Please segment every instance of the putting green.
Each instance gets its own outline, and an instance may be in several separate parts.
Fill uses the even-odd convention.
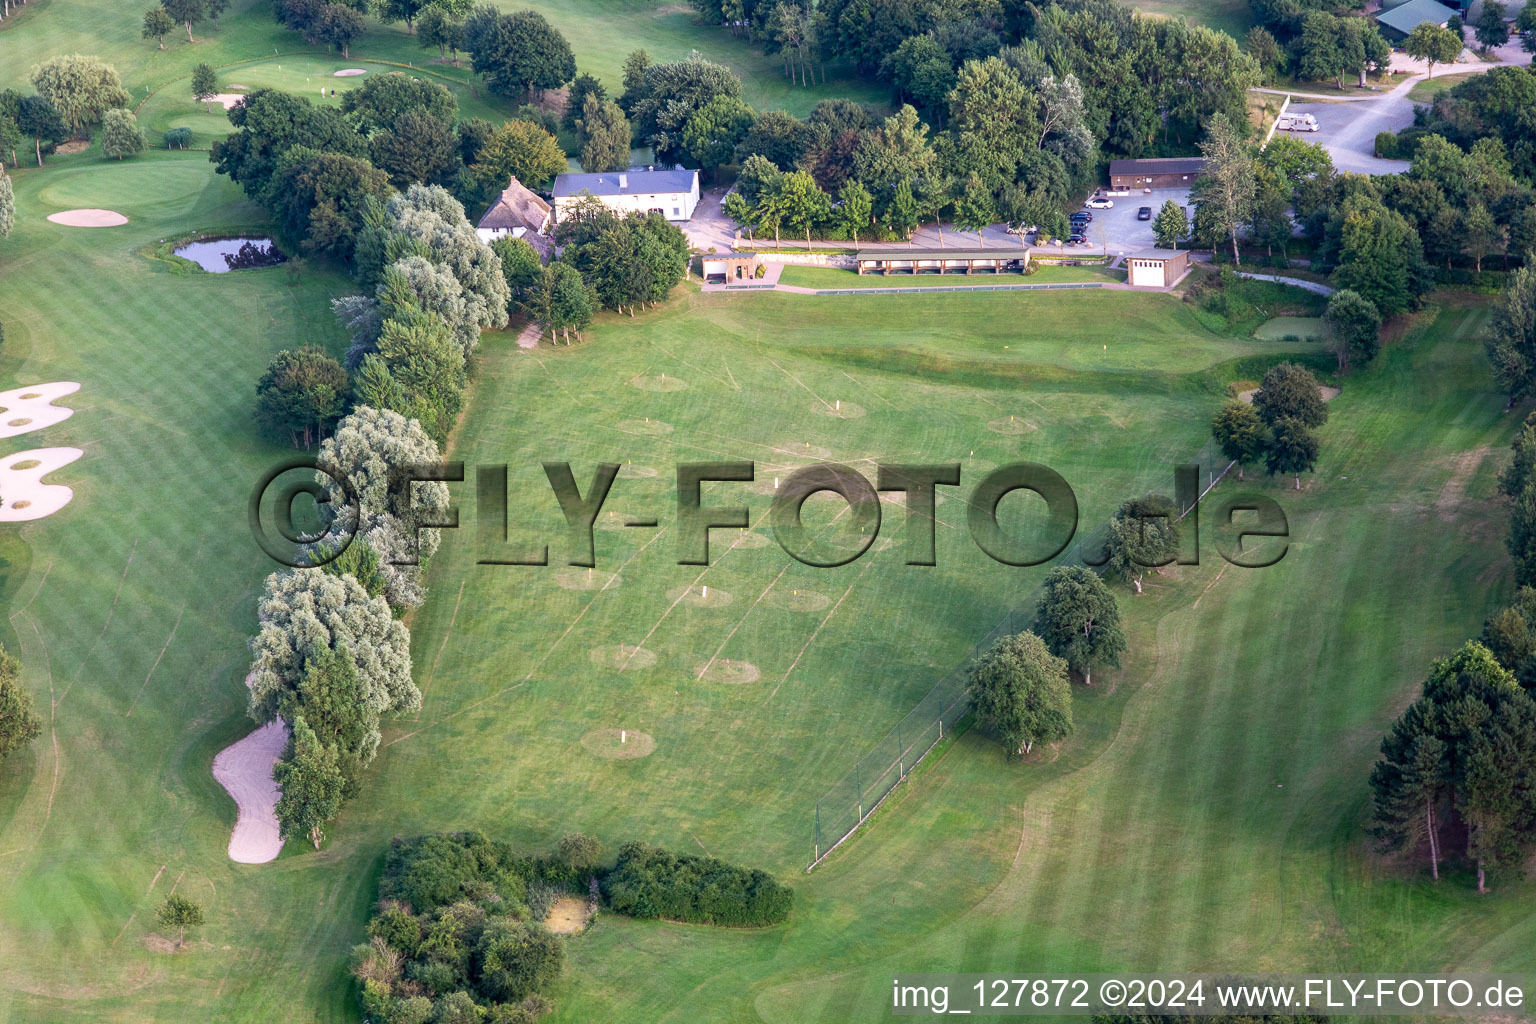
[[[1326,327],[1321,317],[1275,316],[1256,327],[1252,335],[1258,340],[1271,341],[1290,339],[1298,339],[1308,341],[1321,340],[1326,337]]]

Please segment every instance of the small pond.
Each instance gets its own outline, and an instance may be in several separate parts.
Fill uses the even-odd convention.
[[[270,238],[246,237],[204,239],[184,244],[175,250],[176,255],[196,263],[204,270],[211,273],[225,273],[231,270],[270,267],[286,262],[287,257],[280,252]]]

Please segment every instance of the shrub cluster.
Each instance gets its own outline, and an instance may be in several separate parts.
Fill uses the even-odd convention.
[[[761,870],[739,867],[712,858],[676,854],[633,841],[620,848],[617,864],[603,882],[603,890],[613,911],[636,917],[733,926],[767,926],[785,921],[793,905],[793,891]]]

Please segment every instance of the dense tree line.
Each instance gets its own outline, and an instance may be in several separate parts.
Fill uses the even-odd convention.
[[[612,869],[599,865],[601,848],[593,839],[577,834],[564,836],[551,856],[530,856],[475,831],[394,839],[385,858],[376,912],[368,924],[369,942],[353,949],[352,974],[361,982],[364,1014],[380,1021],[447,1022],[470,1021],[525,1024],[551,1008],[545,994],[563,973],[564,943],[542,927],[555,900],[563,894],[581,894],[593,905],[606,894],[612,910],[629,915],[716,924],[761,926],[783,922],[793,905],[793,891],[763,873],[704,857],[680,856],[639,843],[624,844]]]
[[[1426,851],[1432,877],[1439,878],[1439,864],[1459,847],[1476,873],[1478,892],[1486,891],[1489,869],[1517,868],[1536,846],[1536,703],[1484,644],[1471,640],[1449,658],[1434,663],[1418,699],[1404,711],[1382,742],[1381,755],[1369,778],[1375,801],[1371,832],[1385,850]]]
[[[536,860],[519,856],[506,843],[492,842],[477,832],[394,839],[387,856],[379,887],[380,902],[368,926],[369,942],[353,949],[352,974],[360,981],[363,1012],[370,1019],[392,1022],[489,1022],[520,1024],[534,1020],[551,1007],[545,994],[563,974],[565,955],[563,940],[542,928],[555,890],[543,884]]]
[[[349,262],[364,230],[367,212],[395,192],[419,184],[445,187],[478,208],[489,204],[514,174],[531,188],[545,187],[566,164],[555,138],[535,123],[514,119],[498,127],[476,120],[460,121],[454,96],[441,85],[396,73],[375,76],[345,96],[340,108],[314,105],[305,97],[268,89],[257,89],[227,113],[236,130],[213,146],[210,159],[273,215],[287,241],[307,252]]]
[[[784,922],[793,907],[794,891],[761,870],[735,866],[710,857],[677,854],[634,841],[620,847],[616,866],[599,881],[612,910],[629,916],[731,926],[766,926]]]

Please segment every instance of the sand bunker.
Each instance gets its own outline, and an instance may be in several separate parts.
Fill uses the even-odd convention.
[[[333,73],[333,77],[353,77],[367,74],[367,69],[351,68],[339,70]]]
[[[694,669],[694,677],[703,681],[722,683],[732,685],[742,685],[757,681],[762,675],[758,667],[749,662],[727,659],[716,659],[710,662],[696,665]]]
[[[655,665],[658,659],[654,651],[627,643],[595,648],[590,651],[590,658],[593,663],[602,667],[623,671],[644,669]]]
[[[614,425],[618,430],[628,433],[649,436],[658,436],[671,433],[674,428],[669,424],[663,421],[655,419],[630,419],[621,421]]]
[[[79,459],[84,454],[81,449],[70,447],[54,447],[17,452],[0,460],[0,522],[16,522],[40,519],[59,511],[73,499],[73,489],[67,486],[43,484],[43,477]]]
[[[0,392],[0,438],[10,437],[55,425],[73,415],[73,409],[54,406],[50,403],[79,390],[80,384],[76,382],[52,382]]]
[[[717,587],[706,585],[696,585],[693,586],[673,588],[667,592],[666,599],[670,602],[701,608],[717,608],[724,607],[732,603],[733,597],[730,593]]]
[[[231,860],[250,864],[265,863],[276,859],[282,848],[275,808],[281,790],[273,776],[273,768],[288,742],[288,729],[282,721],[275,721],[262,726],[219,753],[213,761],[212,773],[234,800],[238,809],[237,822],[230,839],[228,853]]]
[[[1016,416],[1009,416],[988,421],[987,428],[992,432],[1005,435],[1019,435],[1035,429],[1034,425],[1028,421]]]
[[[245,100],[245,95],[240,93],[218,93],[209,98],[211,101],[220,103],[227,110],[231,109]]]
[[[655,392],[672,392],[684,390],[689,386],[687,382],[679,378],[663,374],[658,376],[637,376],[627,381],[631,386],[644,390]]]
[[[591,754],[608,759],[634,759],[646,757],[656,750],[655,740],[646,733],[624,729],[601,729],[587,733],[580,742]]]
[[[555,576],[558,586],[568,590],[594,590],[611,589],[619,586],[622,582],[622,577],[617,574],[591,569],[572,567],[558,572]]]
[[[572,897],[562,897],[555,902],[545,922],[545,926],[548,931],[558,934],[577,934],[584,930],[588,921],[588,906],[585,900]]]
[[[849,419],[861,418],[867,415],[867,410],[862,406],[852,402],[835,400],[830,403],[817,400],[810,404],[810,409],[813,413],[834,418]]]
[[[47,220],[61,225],[81,227],[106,227],[122,225],[128,223],[128,219],[117,212],[103,209],[75,209],[48,215]]]

